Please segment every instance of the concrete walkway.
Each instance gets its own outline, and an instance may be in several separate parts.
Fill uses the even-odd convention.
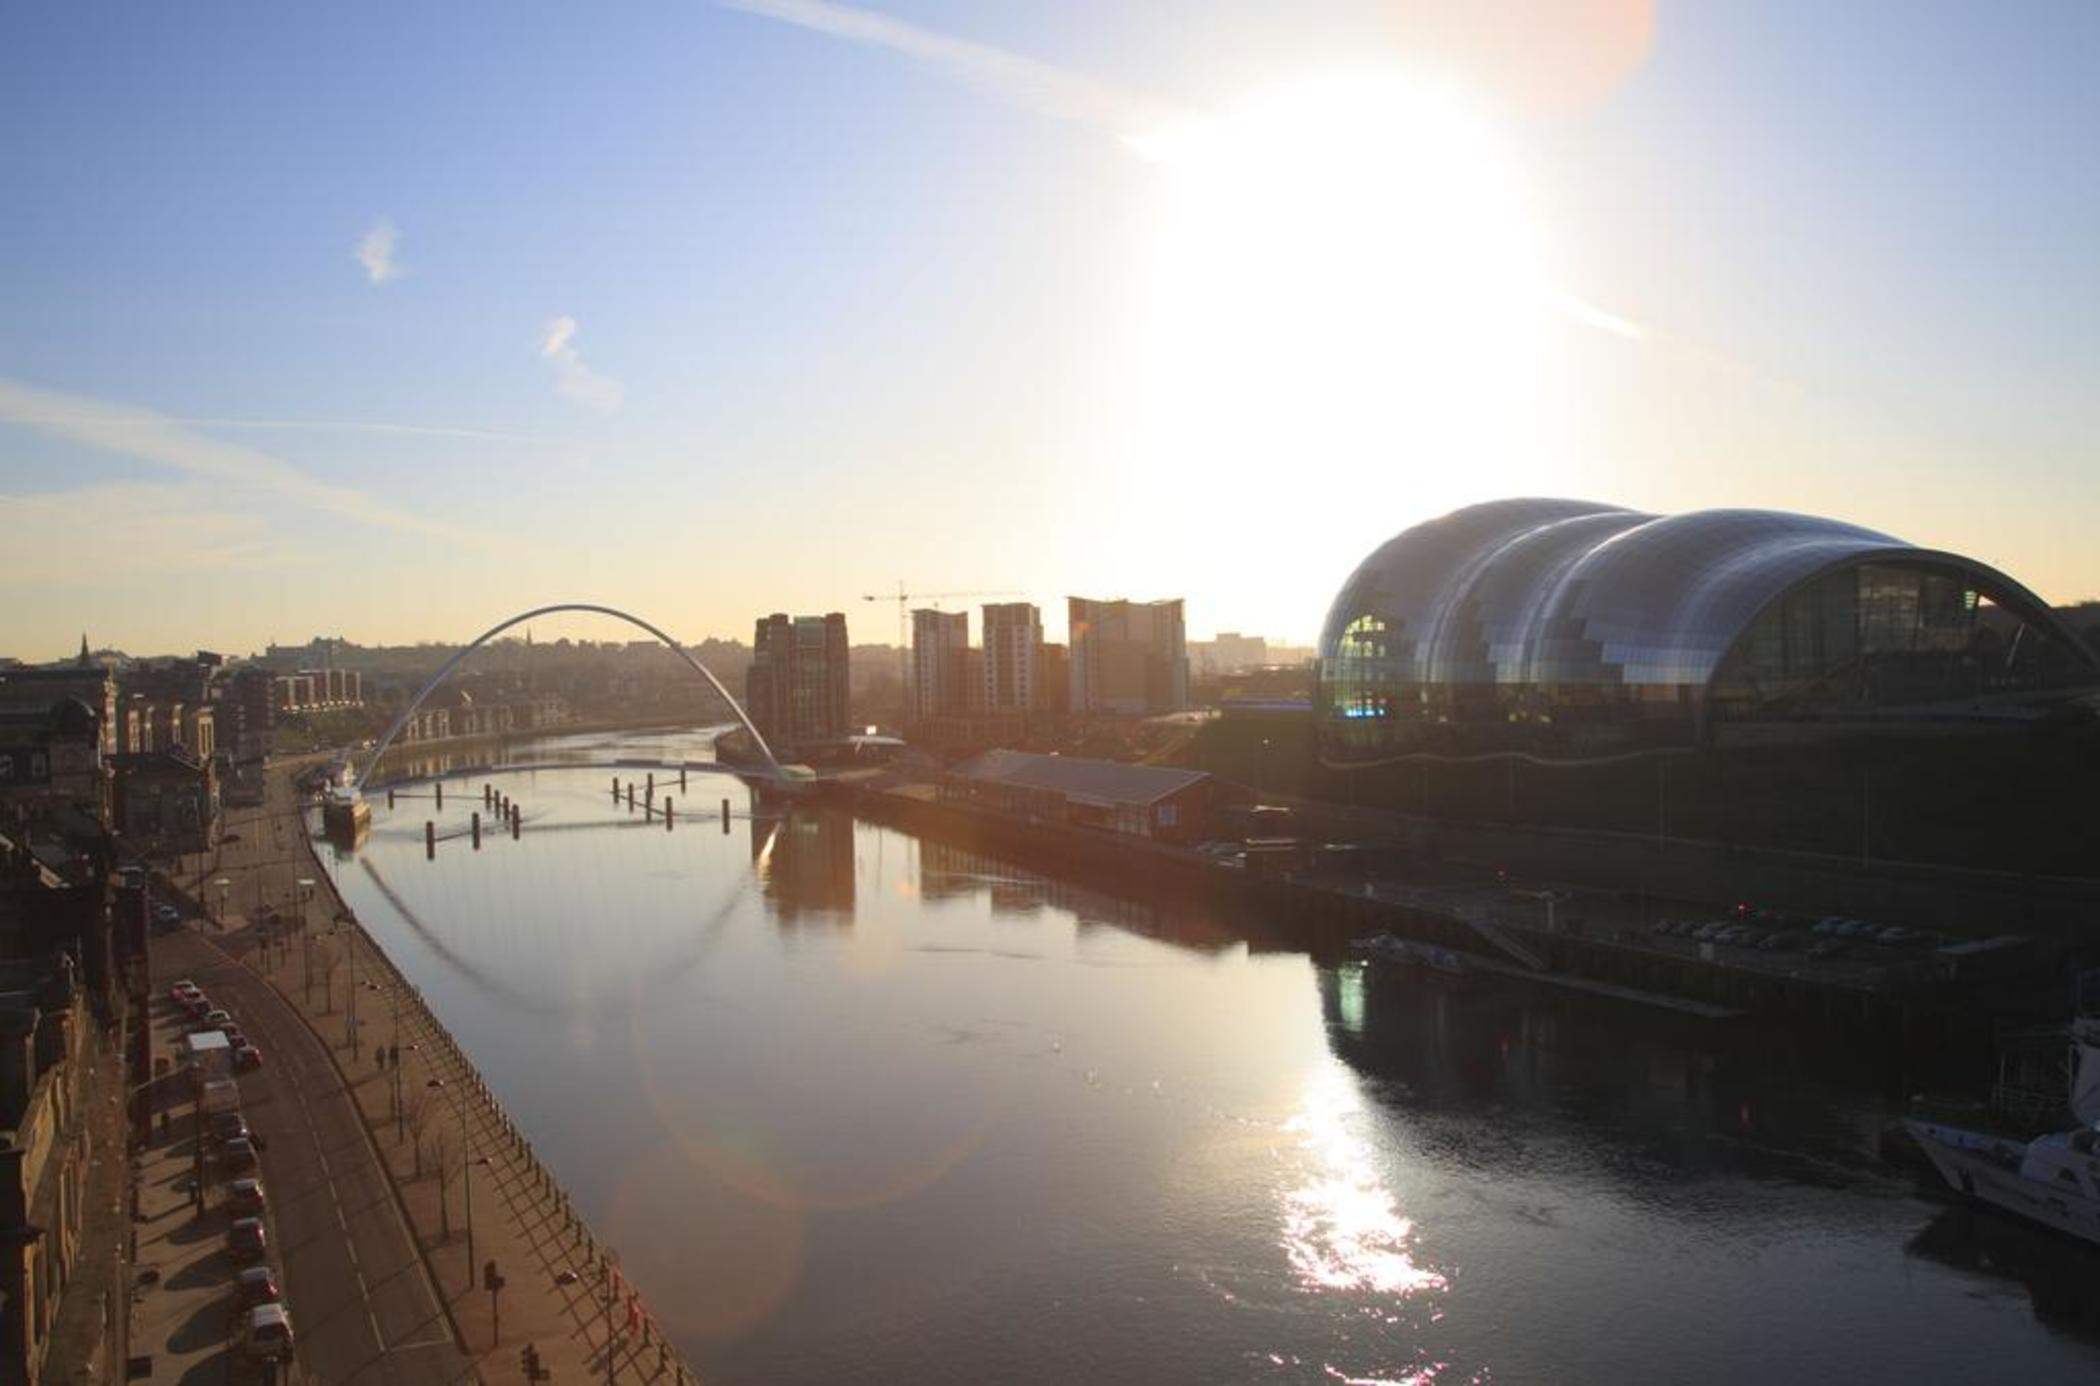
[[[228,879],[227,898],[275,905],[291,927],[273,943],[238,914],[217,940],[259,979],[268,983],[325,1045],[370,1133],[429,1271],[479,1378],[490,1383],[525,1382],[521,1350],[530,1342],[554,1382],[688,1383],[692,1374],[659,1332],[647,1307],[620,1279],[617,1269],[439,1022],[349,914],[318,861],[287,778],[272,775],[265,807],[240,832],[264,879],[244,879],[239,862],[221,857],[206,879]],[[484,1266],[493,1260],[504,1284],[495,1297],[484,1288]],[[400,1054],[398,1067],[381,1067],[373,1050],[382,1045]],[[302,880],[306,881],[303,936],[297,927]],[[471,1183],[471,1251],[466,1212]]]

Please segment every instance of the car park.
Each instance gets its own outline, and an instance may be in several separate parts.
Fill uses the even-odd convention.
[[[282,1298],[282,1291],[271,1267],[264,1263],[240,1269],[236,1277],[236,1289],[241,1304],[245,1309],[259,1304],[279,1302]]]
[[[260,1218],[250,1216],[235,1219],[229,1227],[226,1239],[227,1250],[234,1259],[246,1263],[258,1262],[266,1255],[268,1240],[267,1233]]]
[[[280,1360],[290,1358],[295,1347],[289,1311],[280,1303],[257,1304],[250,1310],[242,1341],[243,1352],[251,1358]]]

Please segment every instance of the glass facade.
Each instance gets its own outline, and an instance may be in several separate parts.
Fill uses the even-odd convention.
[[[1777,511],[1722,510],[1663,517],[1571,500],[1509,500],[1472,507],[1410,529],[1383,545],[1352,575],[1331,609],[1321,638],[1320,693],[1324,747],[1331,760],[1361,760],[1420,751],[1463,753],[1511,749],[1577,755],[1700,741],[1726,721],[1941,714],[1963,700],[2022,698],[2100,683],[2093,657],[2038,600],[2004,575],[1958,556],[1921,550],[1860,526]]]

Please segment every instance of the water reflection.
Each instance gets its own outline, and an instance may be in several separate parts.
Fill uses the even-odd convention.
[[[806,921],[852,924],[856,904],[854,826],[850,817],[831,811],[791,808],[773,817],[754,813],[749,822],[751,861],[775,920],[786,926]]]
[[[1283,1251],[1304,1288],[1365,1292],[1399,1298],[1446,1287],[1443,1274],[1416,1263],[1412,1249],[1413,1227],[1380,1177],[1370,1149],[1353,1128],[1364,1116],[1356,1085],[1332,1070],[1325,1070],[1309,1085],[1302,1107],[1285,1125],[1312,1157],[1309,1180],[1284,1192],[1280,1219]]]
[[[1906,1248],[1911,1255],[2020,1287],[2030,1299],[2034,1317],[2054,1331],[2090,1344],[2100,1344],[2100,1252],[1984,1208],[1955,1204],[1947,1207],[1912,1239]]]

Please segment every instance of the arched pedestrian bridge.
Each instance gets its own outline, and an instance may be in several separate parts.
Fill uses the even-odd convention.
[[[446,661],[394,718],[355,777],[354,787],[360,793],[405,726],[428,699],[466,658],[499,635],[527,621],[555,614],[572,613],[605,615],[628,623],[660,641],[694,671],[722,698],[763,759],[758,764],[731,766],[715,763],[685,762],[683,768],[724,771],[741,776],[792,785],[813,778],[807,767],[782,765],[742,705],[710,670],[670,635],[652,623],[620,609],[593,603],[557,603],[533,608],[506,619],[481,634]],[[642,768],[643,761],[623,760],[606,762],[615,768]],[[680,766],[667,764],[661,768],[677,770]],[[579,762],[567,761],[562,763],[573,768]]]

